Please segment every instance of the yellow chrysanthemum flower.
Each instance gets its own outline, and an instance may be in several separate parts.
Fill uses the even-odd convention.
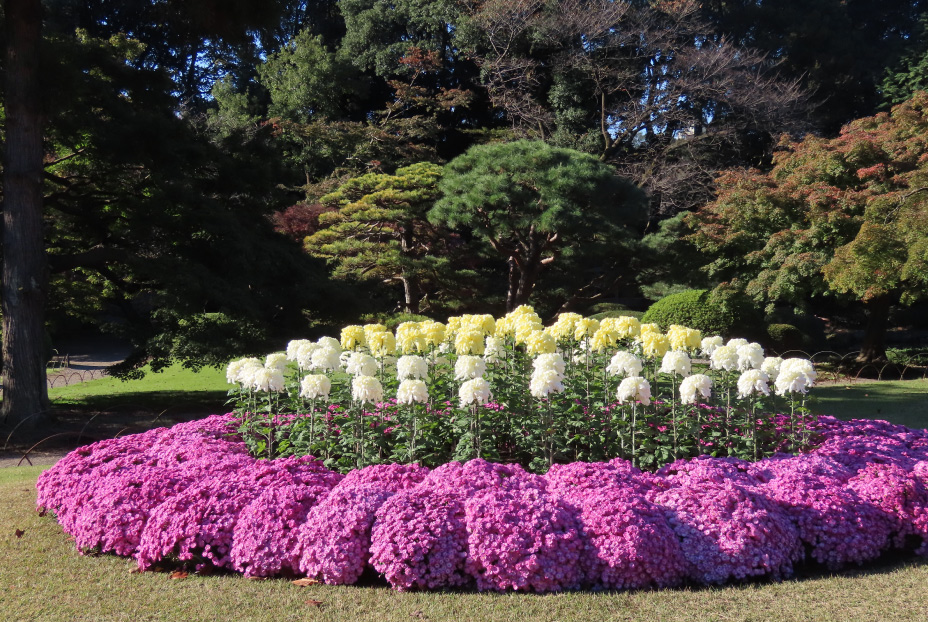
[[[379,358],[395,354],[397,345],[395,337],[391,332],[385,331],[381,332],[373,332],[368,335],[368,346],[372,355]]]
[[[600,321],[590,318],[581,318],[575,323],[575,327],[573,336],[575,340],[580,341],[593,335],[600,328]]]
[[[646,331],[641,333],[640,338],[642,346],[642,352],[645,357],[652,358],[662,357],[670,348],[670,341],[667,336],[659,332]]]
[[[350,325],[343,328],[341,332],[341,338],[340,342],[341,346],[344,350],[354,350],[359,347],[366,345],[366,341],[364,329],[358,325]]]
[[[667,335],[670,340],[671,349],[693,351],[700,348],[702,336],[701,331],[683,326],[679,325],[671,325],[668,330]]]
[[[554,338],[540,330],[535,330],[527,335],[524,341],[527,353],[531,356],[536,356],[543,354],[554,353],[556,350],[556,342]]]
[[[591,349],[595,352],[601,352],[616,347],[619,336],[617,331],[601,324],[599,328],[594,334],[590,342]]]
[[[466,329],[462,329],[455,337],[454,345],[456,354],[460,355],[483,355],[485,348],[484,336],[482,331]]]
[[[641,326],[638,319],[630,316],[620,316],[612,318],[605,318],[601,323],[600,327],[608,330],[615,331],[620,339],[633,338],[637,337],[641,331]]]

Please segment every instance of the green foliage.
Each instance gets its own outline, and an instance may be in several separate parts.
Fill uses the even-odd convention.
[[[861,119],[845,127],[836,139],[808,137],[798,143],[784,139],[770,173],[732,171],[719,178],[719,198],[687,219],[694,232],[690,238],[711,261],[707,267],[709,275],[747,293],[758,302],[788,301],[801,306],[814,296],[836,295],[874,305],[874,309],[892,302],[910,303],[928,293],[928,120],[928,94],[921,93],[889,112]],[[879,343],[867,357],[882,356]]]
[[[777,348],[781,351],[798,349],[802,347],[806,341],[805,337],[800,329],[790,324],[778,323],[774,323],[767,326],[767,335]]]
[[[671,325],[675,324],[697,329],[708,335],[718,334],[729,337],[736,332],[744,333],[749,324],[750,312],[747,306],[736,296],[715,293],[709,290],[699,289],[672,294],[654,303],[641,318],[642,323],[658,323],[664,331]]]
[[[321,203],[335,209],[319,216],[319,231],[305,239],[306,248],[312,254],[329,260],[336,278],[357,281],[372,281],[398,285],[403,294],[398,304],[409,313],[417,313],[431,303],[439,304],[443,298],[462,296],[463,283],[461,279],[467,275],[459,260],[460,254],[453,249],[453,236],[445,228],[433,226],[425,217],[439,196],[438,185],[443,169],[436,164],[420,163],[396,170],[394,175],[371,173],[348,180],[334,192],[322,197]]]
[[[644,196],[634,185],[616,176],[611,168],[591,156],[567,149],[552,147],[542,142],[522,140],[510,143],[475,146],[448,164],[440,186],[443,195],[427,216],[434,223],[470,232],[491,247],[494,255],[508,264],[510,273],[506,305],[510,310],[528,301],[540,276],[552,268],[573,269],[574,287],[587,283],[577,283],[577,277],[586,278],[583,262],[608,263],[622,257],[631,247],[633,230],[645,216]]]

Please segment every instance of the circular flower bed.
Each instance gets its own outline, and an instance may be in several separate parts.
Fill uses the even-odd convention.
[[[691,584],[715,584],[752,577],[786,578],[803,561],[835,568],[872,559],[893,547],[928,554],[928,433],[882,422],[820,419],[824,440],[813,452],[797,456],[780,455],[753,463],[733,458],[699,458],[674,462],[653,473],[643,472],[624,460],[556,465],[543,477],[514,464],[496,464],[479,459],[448,463],[431,471],[418,465],[376,465],[340,475],[311,457],[259,460],[248,455],[245,444],[229,432],[235,417],[226,415],[87,445],[66,456],[38,479],[38,507],[54,513],[81,552],[106,552],[135,557],[141,570],[169,562],[225,568],[250,576],[307,575],[331,584],[351,584],[370,568],[399,590],[469,586],[481,590],[633,589]]]

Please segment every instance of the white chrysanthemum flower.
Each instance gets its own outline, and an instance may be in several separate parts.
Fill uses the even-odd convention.
[[[235,384],[239,382],[239,376],[242,369],[248,364],[249,360],[244,358],[242,359],[234,360],[228,363],[226,376],[228,384]]]
[[[244,388],[252,388],[254,385],[254,372],[258,369],[264,368],[262,362],[258,358],[250,357],[239,360],[236,365],[234,375],[230,375],[229,369],[227,372],[227,378],[232,382],[240,384]]]
[[[428,394],[427,387],[424,381],[412,378],[407,378],[400,383],[397,392],[397,402],[401,404],[411,405],[415,403],[424,403],[428,401]]]
[[[536,369],[531,376],[530,385],[530,392],[532,396],[538,399],[542,399],[553,393],[559,393],[564,391],[564,387],[562,381],[563,375],[553,368],[546,369]]]
[[[428,374],[428,363],[424,357],[416,355],[404,355],[397,360],[397,375],[398,379],[403,380],[409,378],[419,379],[426,378]]]
[[[702,339],[701,341],[700,348],[704,356],[710,357],[716,349],[724,345],[724,339],[720,336],[711,336]]]
[[[563,375],[565,368],[565,362],[561,354],[554,352],[556,353],[549,353],[541,354],[534,359],[533,364],[533,368],[535,371],[544,370],[554,370],[559,374]]]
[[[341,354],[341,348],[340,341],[331,337],[325,336],[318,339],[317,342],[320,346],[330,348],[336,350]]]
[[[691,404],[696,403],[697,397],[697,391],[703,398],[707,399],[711,397],[711,392],[712,382],[709,376],[702,374],[694,374],[684,379],[680,385],[680,394],[682,403]]]
[[[293,361],[297,361],[299,352],[301,349],[310,344],[316,345],[312,341],[305,339],[298,339],[296,340],[292,340],[287,344],[286,353],[287,359]]]
[[[643,368],[642,361],[632,353],[625,351],[620,351],[615,354],[606,368],[606,370],[610,375],[617,376],[621,375],[630,376],[637,376]]]
[[[585,349],[578,349],[573,356],[571,360],[575,365],[585,366],[589,363],[592,364],[595,360],[595,358],[592,349],[589,350]]]
[[[377,359],[378,367],[379,370],[386,372],[391,369],[395,369],[397,358],[393,356],[385,356]]]
[[[791,358],[783,361],[780,367],[778,376],[774,384],[776,394],[782,396],[789,392],[797,392],[806,393],[810,387],[814,386],[814,382],[817,377],[817,375],[810,360],[795,358]]]
[[[463,355],[456,360],[454,371],[456,380],[462,381],[482,377],[486,370],[486,361],[482,358],[478,356],[468,355]]]
[[[487,336],[485,339],[484,358],[486,361],[491,363],[499,360],[504,346],[502,340],[494,336]]]
[[[691,374],[691,361],[689,356],[683,350],[675,350],[673,351],[668,351],[663,357],[661,366],[659,370],[660,373],[673,374],[679,375],[685,377]]]
[[[328,398],[331,390],[331,381],[327,376],[319,374],[306,375],[301,382],[301,397],[308,399]]]
[[[472,403],[480,405],[485,404],[493,397],[491,392],[489,383],[483,378],[478,377],[467,381],[462,384],[459,390],[460,406],[463,408]]]
[[[749,369],[741,374],[737,382],[738,392],[738,398],[745,398],[749,396],[754,392],[761,393],[766,396],[770,394],[768,385],[769,379],[768,375],[759,369]]]
[[[743,371],[750,369],[759,369],[764,360],[764,354],[762,346],[756,343],[750,343],[739,346],[736,351],[738,356],[738,369]]]
[[[323,345],[312,353],[310,369],[329,370],[334,371],[340,367],[340,356],[341,354],[340,347],[337,349],[330,346],[332,345]]]
[[[312,356],[315,351],[322,348],[322,346],[316,343],[305,340],[306,341],[295,349],[295,360],[300,370],[312,368]]]
[[[737,349],[732,346],[727,345],[717,347],[712,353],[710,357],[710,368],[718,370],[733,371],[738,369],[738,356]]]
[[[278,369],[282,371],[286,369],[288,362],[287,355],[283,352],[278,352],[267,355],[265,362],[266,367]]]
[[[650,404],[651,393],[649,381],[639,376],[631,376],[622,380],[618,387],[616,395],[619,403],[624,403],[629,400],[638,401],[645,405]]]
[[[356,376],[372,376],[376,374],[378,368],[377,361],[371,356],[362,352],[351,352],[345,366],[347,373]]]
[[[284,378],[283,373],[279,368],[263,366],[255,369],[253,379],[253,386],[255,390],[266,392],[279,392],[284,390]]]
[[[779,373],[780,367],[783,362],[783,359],[779,357],[766,357],[762,363],[760,369],[767,374],[771,382],[775,382]]]
[[[726,345],[732,347],[736,349],[749,343],[746,339],[742,338],[733,338],[728,341]]]
[[[352,381],[352,396],[353,400],[361,402],[381,402],[383,399],[383,392],[382,385],[376,377],[372,376],[358,375]]]

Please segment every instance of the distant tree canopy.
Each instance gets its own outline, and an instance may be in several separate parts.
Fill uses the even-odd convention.
[[[428,214],[431,221],[445,226],[467,230],[487,243],[498,257],[506,262],[508,273],[506,308],[510,311],[528,301],[543,271],[550,266],[562,269],[576,260],[594,258],[605,263],[622,254],[623,247],[645,219],[644,195],[634,184],[617,176],[612,168],[593,157],[573,150],[553,147],[543,142],[522,140],[510,143],[476,146],[447,165],[440,186],[443,195]],[[572,276],[576,288],[585,274],[576,272]]]
[[[928,294],[928,94],[922,92],[888,112],[852,122],[834,140],[808,136],[800,142],[784,139],[769,172],[733,170],[719,178],[719,198],[690,217],[691,239],[712,261],[707,268],[714,279],[735,283],[757,301],[789,300],[800,304],[815,296],[842,295],[863,302],[870,312],[870,324],[860,357],[867,362],[885,358],[884,334],[890,305],[911,302]]]

